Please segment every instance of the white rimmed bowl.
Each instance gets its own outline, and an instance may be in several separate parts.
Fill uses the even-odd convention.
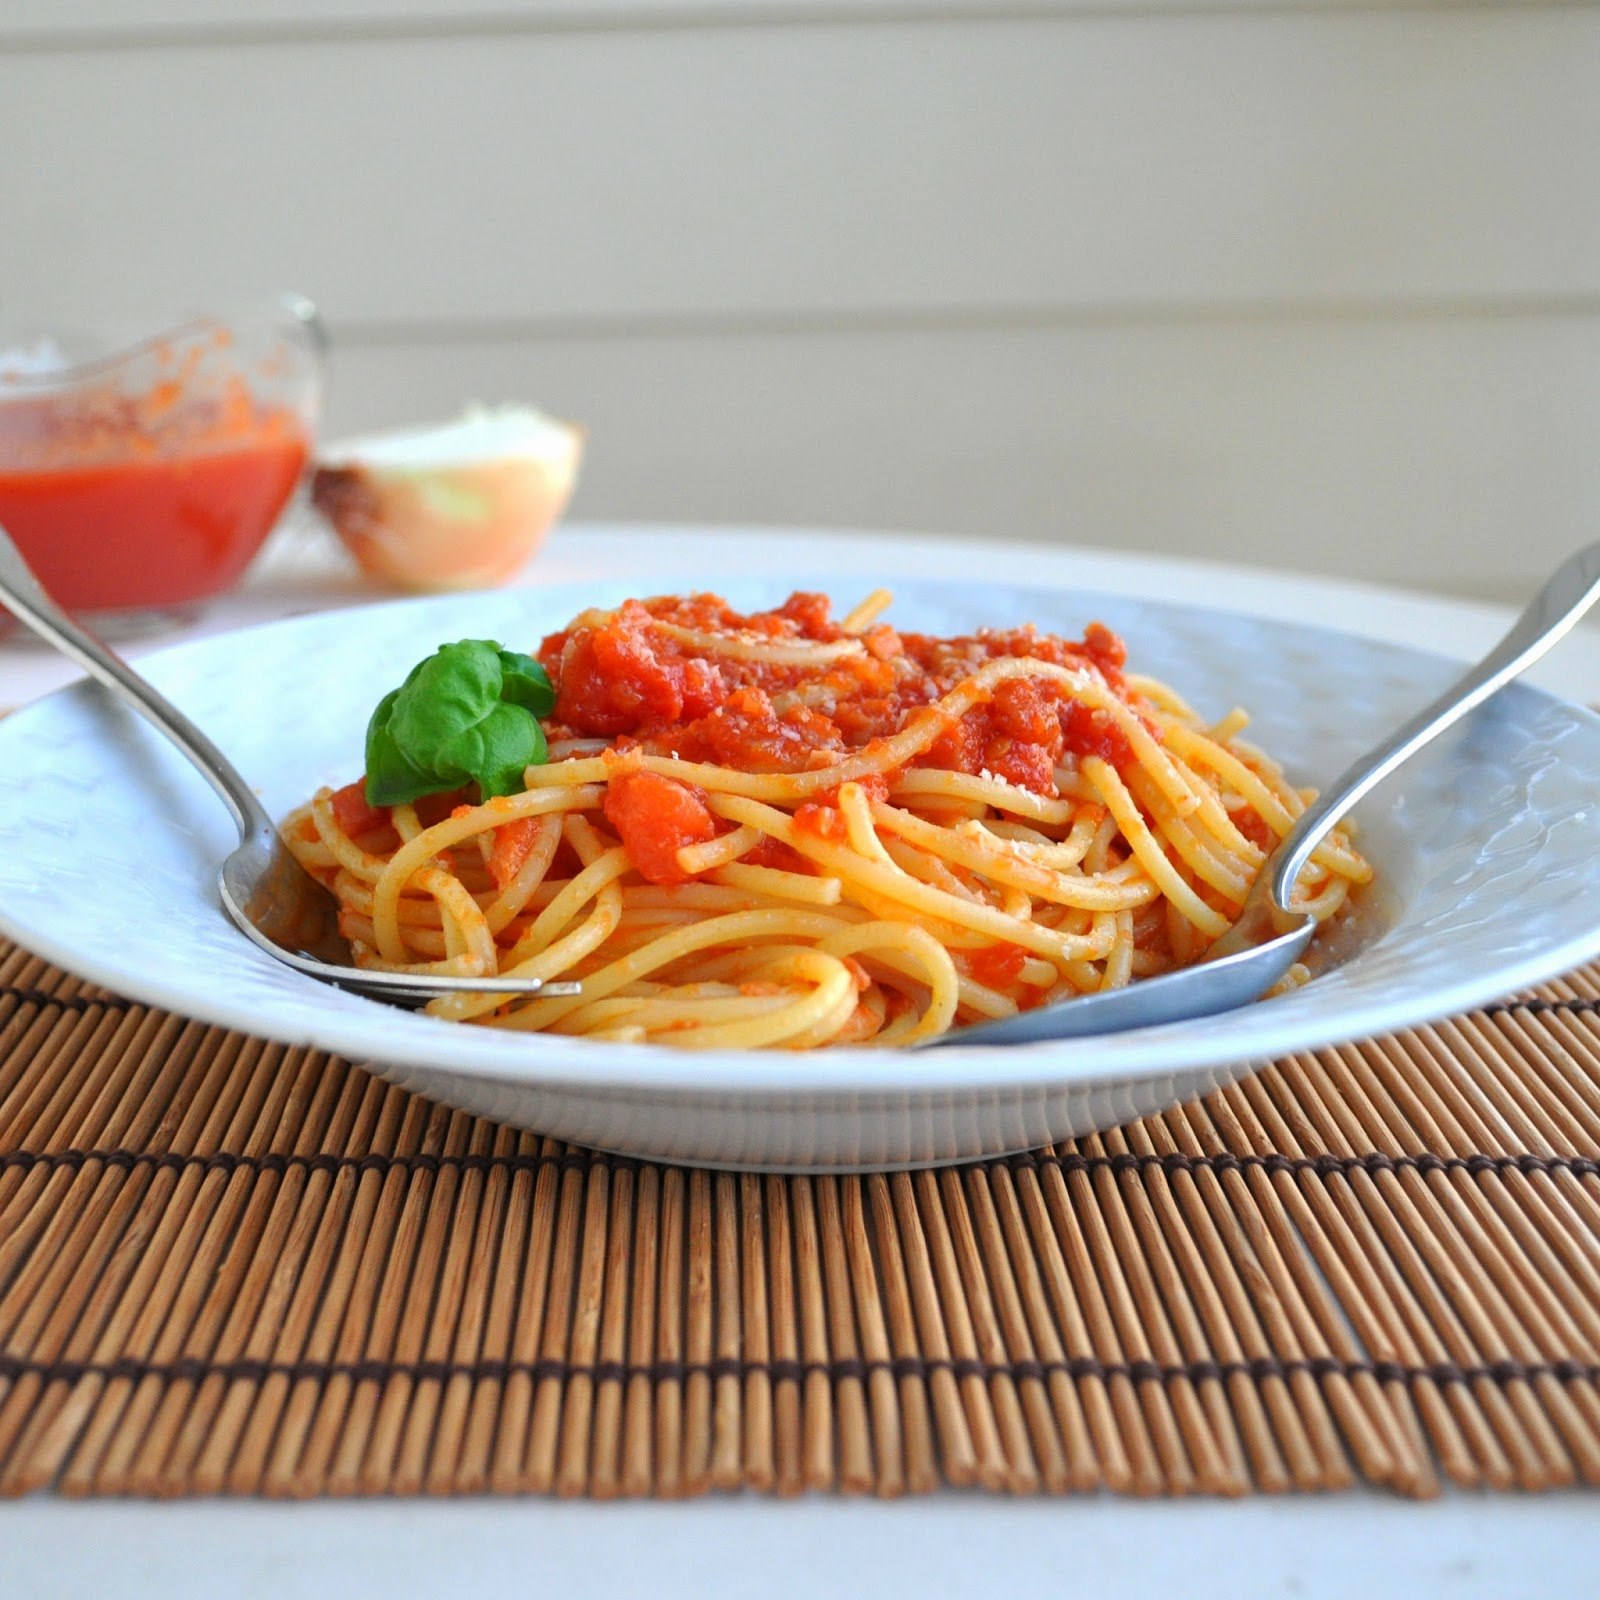
[[[232,843],[228,821],[206,786],[159,737],[84,685],[58,693],[0,722],[0,930],[60,964],[137,999],[285,1042],[330,1048],[436,1099],[575,1141],[664,1160],[794,1169],[908,1166],[994,1154],[1113,1124],[1203,1092],[1277,1055],[1413,1024],[1481,1003],[1600,955],[1600,717],[1520,684],[1411,765],[1360,809],[1363,847],[1381,870],[1392,926],[1342,966],[1299,992],[1224,1016],[1084,1041],[920,1052],[688,1053],[458,1027],[333,991],[273,963],[238,937],[211,898],[214,864]],[[376,698],[437,643],[472,634],[527,648],[582,607],[668,587],[642,570],[626,580],[384,604],[276,623],[154,653],[140,667],[229,751],[275,815],[359,770],[362,728]],[[1242,703],[1255,714],[1252,735],[1304,782],[1319,783],[1444,686],[1457,670],[1443,659],[1307,626],[1108,595],[878,576],[898,593],[890,618],[903,627],[948,633],[1026,621],[1072,635],[1097,618],[1127,635],[1133,667],[1162,676],[1208,716]],[[841,606],[879,580],[853,577],[848,587],[802,572],[715,586],[741,607],[774,602],[796,587],[832,587]]]

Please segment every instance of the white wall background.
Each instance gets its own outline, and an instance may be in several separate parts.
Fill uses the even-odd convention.
[[[327,423],[332,433],[434,416],[470,399],[527,398],[593,429],[576,515],[912,527],[1198,554],[1506,596],[1600,525],[1600,7],[1297,0],[476,0],[0,0],[0,315],[81,324],[208,306],[250,290],[293,285],[321,301],[337,342]]]

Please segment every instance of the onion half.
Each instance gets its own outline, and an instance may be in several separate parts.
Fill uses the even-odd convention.
[[[483,587],[505,582],[525,565],[570,500],[583,450],[584,430],[525,406],[471,410],[454,423],[368,435],[324,452],[312,477],[312,500],[367,576],[402,589],[425,591]]]

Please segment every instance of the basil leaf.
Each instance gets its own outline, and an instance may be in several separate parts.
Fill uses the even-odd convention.
[[[401,748],[417,765],[439,770],[433,754],[456,736],[483,719],[499,701],[502,679],[497,647],[490,641],[465,640],[441,648],[425,660],[402,688],[391,711],[390,728]]]
[[[366,800],[372,806],[388,806],[411,802],[443,787],[434,773],[417,769],[401,752],[387,726],[376,730],[367,740],[366,775]]]
[[[389,720],[393,706],[401,691],[395,690],[384,697],[369,720],[365,743],[366,798],[369,805],[380,806],[408,802],[434,790],[435,784],[434,774],[417,769],[399,749],[389,728]]]
[[[539,717],[548,716],[555,709],[556,693],[548,675],[540,663],[529,655],[501,650],[499,656],[503,677],[502,697],[506,702],[524,707]]]
[[[523,707],[500,703],[474,726],[462,731],[439,751],[440,760],[476,778],[483,798],[519,792],[524,788],[523,776],[526,766],[543,761],[546,753],[545,737],[536,719]]]
[[[547,760],[547,744],[536,714],[554,709],[555,693],[546,673],[531,657],[502,650],[495,641],[465,640],[442,647],[414,667],[400,688],[383,697],[369,722],[366,740],[366,797],[372,805],[394,805],[476,782],[483,799],[521,791],[525,767]]]

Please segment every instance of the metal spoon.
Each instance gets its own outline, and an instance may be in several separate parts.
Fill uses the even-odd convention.
[[[402,1005],[417,1005],[447,993],[575,995],[580,986],[528,978],[469,977],[375,971],[353,967],[349,945],[338,930],[338,905],[332,894],[307,873],[283,844],[278,830],[243,777],[200,729],[114,652],[66,614],[45,592],[10,536],[0,526],[0,601],[43,639],[75,661],[119,699],[146,718],[182,752],[224,800],[239,830],[240,844],[218,868],[218,890],[226,914],[252,942],[285,965],[336,986]]]
[[[1598,542],[1578,552],[1561,565],[1493,650],[1442,695],[1329,784],[1262,865],[1236,924],[1216,940],[1197,965],[1115,989],[1078,996],[1008,1018],[974,1025],[930,1041],[930,1045],[1020,1043],[1107,1033],[1207,1016],[1256,1001],[1282,978],[1309,943],[1316,925],[1311,917],[1289,911],[1293,888],[1315,849],[1348,811],[1410,757],[1523,672],[1562,638],[1600,597],[1600,546]],[[1286,916],[1293,924],[1281,932]]]

